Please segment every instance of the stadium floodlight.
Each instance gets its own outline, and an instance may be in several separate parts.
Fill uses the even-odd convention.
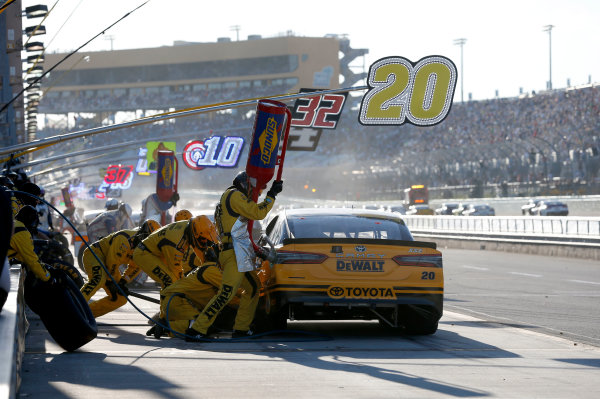
[[[28,52],[38,51],[42,51],[44,50],[44,46],[42,42],[31,42],[26,44],[25,45],[25,50]]]
[[[45,61],[45,57],[44,54],[39,54],[37,55],[32,55],[23,60],[23,62],[31,63],[35,63],[39,64],[44,62]]]
[[[27,36],[29,37],[37,35],[42,35],[46,34],[46,29],[44,25],[40,25],[36,26],[26,27],[23,33]]]
[[[23,15],[27,17],[28,18],[34,18],[45,17],[48,13],[48,9],[47,5],[33,5],[35,6],[26,7],[26,8]]]
[[[461,102],[464,102],[463,95],[463,84],[464,80],[463,67],[463,47],[466,42],[467,38],[458,38],[460,39],[455,39],[454,42],[455,45],[459,45],[461,50],[461,61],[460,63],[461,75],[460,79],[461,83]]]
[[[552,25],[548,25],[544,26],[544,32],[548,32],[549,42],[549,79],[547,84],[547,88],[548,90],[552,90],[552,49],[551,32],[554,26]]]

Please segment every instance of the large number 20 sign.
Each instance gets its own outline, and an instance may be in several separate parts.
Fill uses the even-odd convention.
[[[456,85],[457,77],[456,65],[449,59],[442,56],[429,56],[420,60],[415,64],[403,57],[386,57],[375,62],[369,69],[368,80],[369,90],[362,99],[359,115],[359,122],[364,125],[401,125],[405,123],[410,123],[420,126],[429,126],[437,124],[444,120],[450,110]]]

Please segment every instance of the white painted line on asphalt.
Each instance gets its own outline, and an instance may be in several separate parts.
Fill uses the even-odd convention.
[[[489,270],[489,268],[473,266],[465,265],[461,266],[464,268],[476,270],[480,270],[485,271]]]
[[[527,273],[513,272],[509,272],[509,274],[524,276],[531,277],[542,277],[542,275],[532,274]]]
[[[573,282],[586,284],[599,285],[600,285],[600,283],[598,282],[587,281],[581,280],[569,280],[567,281]]]

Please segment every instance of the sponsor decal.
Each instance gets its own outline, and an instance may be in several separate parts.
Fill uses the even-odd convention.
[[[220,295],[216,298],[208,309],[204,313],[206,317],[210,320],[225,306],[226,306],[232,296],[233,288],[231,285],[223,284],[222,290]]]
[[[355,249],[357,252],[361,252],[361,253],[366,251],[366,247],[363,245],[357,245],[355,248]]]
[[[423,58],[415,63],[403,57],[386,57],[379,60],[370,66],[367,81],[369,89],[362,99],[359,114],[359,123],[366,125],[400,125],[408,123],[418,126],[431,126],[442,122],[450,112],[458,75],[456,67],[451,60],[442,56],[434,55]]]
[[[396,298],[391,288],[375,287],[346,287],[334,286],[329,288],[328,292],[329,296],[337,299],[345,297],[346,298],[382,299],[387,298]]]
[[[278,148],[278,137],[277,133],[278,129],[277,124],[277,120],[273,117],[269,117],[267,121],[266,126],[259,138],[260,151],[261,155],[260,158],[263,163],[267,165],[270,164],[272,155],[276,148]]]
[[[201,170],[207,167],[216,167],[231,168],[236,167],[244,145],[244,138],[235,136],[228,136],[224,137],[218,136],[212,136],[205,140],[191,140],[185,145],[182,156],[185,165],[191,169],[196,170]]]
[[[336,266],[336,271],[362,272],[383,272],[383,265],[386,263],[383,261],[375,260],[371,261],[365,260],[352,260],[350,261],[338,260]]]
[[[341,257],[348,258],[384,258],[385,254],[362,253],[348,253],[344,254],[342,253],[338,253],[337,252],[336,257],[341,258]]]

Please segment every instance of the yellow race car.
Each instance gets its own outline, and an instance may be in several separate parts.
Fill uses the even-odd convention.
[[[444,285],[442,255],[435,243],[415,241],[399,214],[377,210],[338,208],[310,208],[304,209],[283,210],[270,219],[259,245],[273,245],[277,255],[273,262],[264,266],[259,274],[263,283],[263,304],[261,308],[272,329],[284,329],[288,320],[339,320],[356,319],[369,320],[378,319],[381,323],[404,333],[419,335],[435,333],[443,311],[443,291]]]

